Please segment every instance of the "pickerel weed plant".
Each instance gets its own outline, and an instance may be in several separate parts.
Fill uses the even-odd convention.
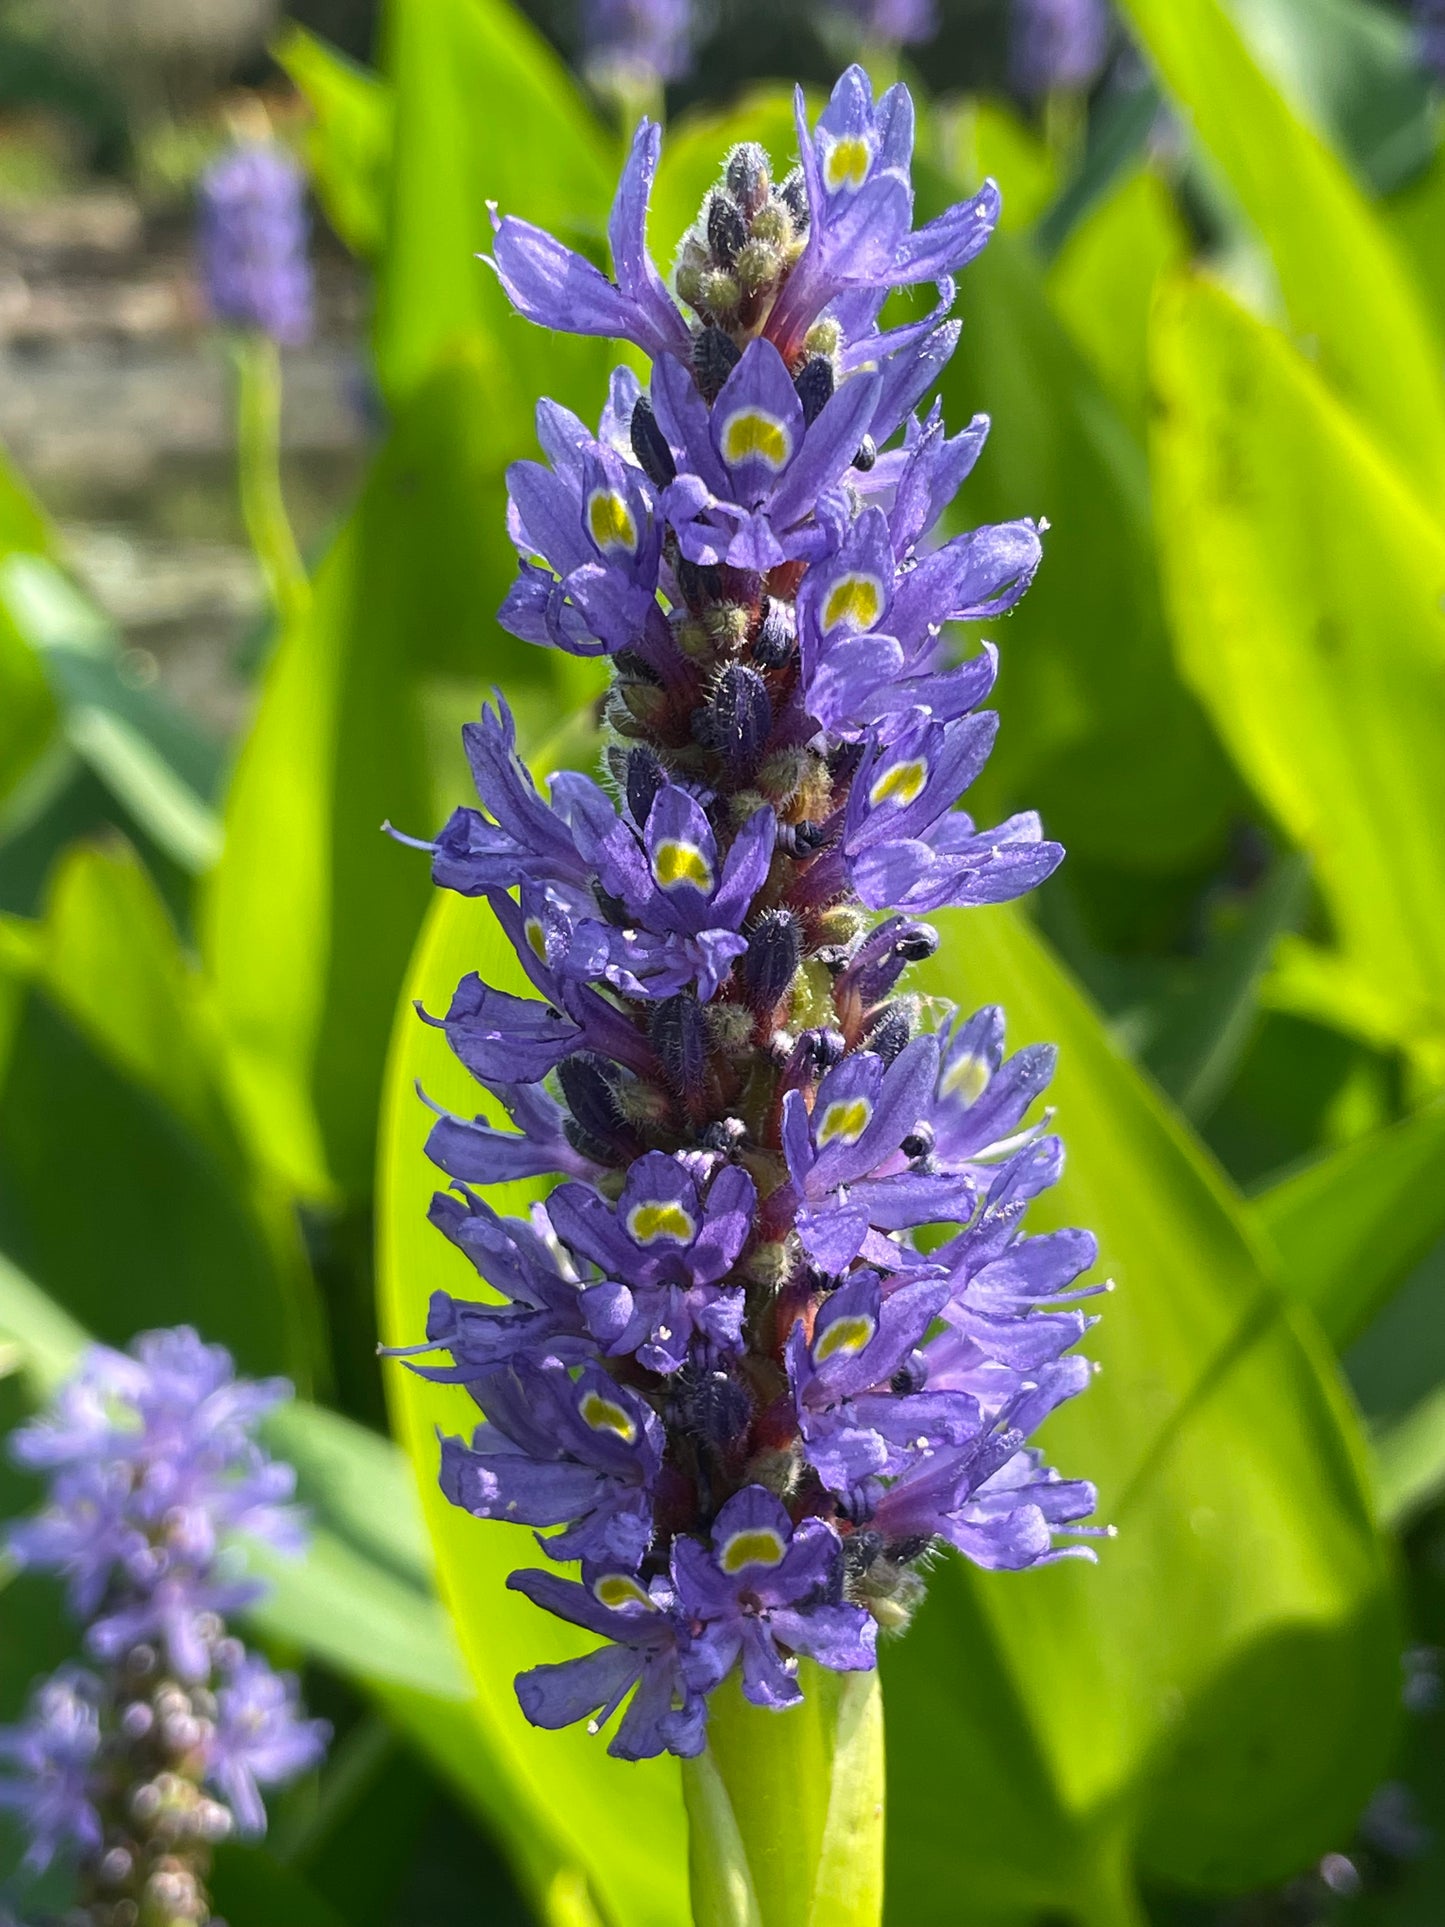
[[[68,1665],[37,1688],[25,1722],[0,1731],[0,1808],[16,1813],[28,1838],[26,1867],[37,1874],[59,1860],[76,1873],[77,1907],[62,1918],[76,1927],[197,1927],[212,1920],[207,1885],[213,1847],[235,1833],[259,1835],[267,1823],[261,1788],[282,1785],[321,1762],[330,1728],[303,1716],[294,1679],[277,1673],[226,1629],[226,1618],[267,1590],[237,1571],[227,1543],[238,1532],[295,1552],[305,1543],[300,1518],[290,1506],[293,1469],[269,1457],[252,1435],[259,1420],[291,1391],[286,1382],[237,1380],[229,1353],[183,1328],[143,1334],[126,1354],[94,1347],[43,1414],[14,1434],[10,1454],[19,1465],[49,1477],[48,1501],[35,1516],[12,1527],[7,1548],[20,1566],[60,1577],[71,1613],[84,1625],[88,1664]]]
[[[497,219],[492,264],[519,314],[547,328],[629,339],[652,358],[649,385],[619,367],[596,434],[550,400],[537,413],[546,460],[510,470],[510,531],[522,564],[501,621],[528,642],[612,660],[605,784],[562,772],[542,797],[521,761],[504,701],[464,733],[482,809],[459,808],[430,849],[437,883],[489,902],[538,995],[518,998],[469,975],[436,1023],[517,1128],[441,1114],[427,1150],[454,1182],[430,1212],[503,1302],[432,1299],[421,1374],[466,1387],[484,1415],[473,1437],[442,1441],[442,1489],[473,1516],[535,1526],[546,1558],[581,1572],[515,1571],[509,1586],[606,1642],[583,1658],[522,1673],[516,1691],[534,1725],[603,1724],[627,1701],[609,1750],[627,1759],[704,1751],[712,1696],[736,1668],[746,1702],[781,1711],[804,1695],[803,1658],[843,1673],[874,1669],[878,1631],[904,1627],[941,1544],[990,1569],[1084,1555],[1094,1488],[1051,1471],[1025,1442],[1045,1415],[1088,1383],[1079,1279],[1096,1256],[1086,1231],[1024,1235],[1027,1202],[1059,1176],[1061,1145],[1025,1117],[1050,1080],[1054,1053],[1039,1045],[1006,1057],[999,1009],[963,1016],[897,993],[905,969],[938,947],[927,912],[1016,899],[1051,874],[1063,855],[1030,813],[982,831],[956,806],[993,744],[994,647],[955,662],[944,625],[1003,615],[1025,591],[1041,556],[1037,527],[1024,521],[932,538],[986,440],[982,416],[953,438],[924,401],[956,342],[953,277],[988,241],[1000,203],[994,184],[917,231],[912,226],[913,103],[900,85],[875,104],[866,74],[852,67],[812,130],[798,101],[801,166],[777,183],[757,145],[736,147],[679,253],[672,296],[644,247],[659,128],[639,126],[610,217],[616,281],[533,225]],[[527,1221],[501,1218],[477,1188],[550,1173],[563,1179]],[[924,319],[879,327],[889,292],[931,281],[939,299]],[[944,1227],[926,1250],[909,1232]]]

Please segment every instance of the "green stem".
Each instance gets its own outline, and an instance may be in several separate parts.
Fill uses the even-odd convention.
[[[883,1895],[884,1756],[882,1702],[877,1673],[835,1674],[803,1661],[800,1672],[804,1703],[780,1714],[756,1708],[743,1698],[735,1674],[713,1695],[707,1752],[682,1768],[689,1822],[689,1860],[694,1927],[880,1927]]]
[[[1066,183],[1073,175],[1082,159],[1087,125],[1087,113],[1085,99],[1074,90],[1056,89],[1045,99],[1043,122],[1045,144],[1055,163],[1059,182]]]
[[[282,382],[280,356],[276,343],[259,331],[250,331],[233,338],[236,389],[239,496],[247,534],[265,580],[268,597],[279,623],[284,627],[309,609],[311,588],[285,509],[280,472]]]

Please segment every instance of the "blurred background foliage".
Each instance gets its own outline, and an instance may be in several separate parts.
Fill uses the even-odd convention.
[[[978,812],[1037,805],[1071,856],[1035,911],[954,913],[925,988],[963,1003],[1004,1002],[1014,1042],[1060,1042],[1061,1219],[1094,1226],[1116,1289],[1097,1335],[1098,1386],[1052,1421],[1058,1455],[1095,1475],[1119,1535],[1098,1566],[999,1578],[941,1565],[912,1636],[888,1649],[889,1917],[901,1927],[1439,1925],[1445,1888],[1445,608],[1445,170],[1438,109],[1404,14],[1370,0],[1121,0],[1111,61],[1080,114],[1036,113],[1009,93],[1002,0],[944,0],[940,33],[904,64],[920,100],[920,211],[1000,178],[1006,219],[961,290],[964,338],[943,385],[952,423],[985,409],[995,429],[955,525],[1031,513],[1052,523],[1039,583],[997,639],[1003,729]],[[506,690],[537,768],[594,762],[597,668],[517,644],[493,620],[514,563],[501,518],[506,464],[531,452],[538,394],[596,415],[609,352],[514,321],[483,267],[490,199],[559,230],[599,259],[621,130],[571,75],[579,22],[565,1],[310,0],[282,24],[264,4],[0,0],[0,428],[15,456],[0,479],[0,1422],[13,1423],[92,1335],[188,1320],[303,1394],[273,1426],[318,1525],[310,1558],[283,1569],[259,1625],[342,1735],[325,1771],[288,1797],[264,1846],[223,1850],[216,1898],[234,1927],[683,1927],[684,1829],[673,1767],[622,1768],[583,1734],[532,1734],[510,1697],[517,1664],[570,1651],[568,1631],[500,1589],[511,1548],[438,1502],[430,1462],[448,1396],[376,1363],[377,1339],[410,1340],[456,1257],[422,1221],[430,1182],[414,1085],[464,1106],[472,1092],[407,1000],[440,1002],[463,969],[511,967],[476,904],[433,901],[423,860],[377,833],[383,819],[426,836],[467,789],[456,733],[491,684]],[[218,89],[258,88],[312,170],[322,291],[320,341],[289,356],[285,486],[315,577],[310,607],[270,624],[231,497],[224,371],[201,329],[187,253],[188,184],[220,138]],[[733,139],[793,151],[789,82],[825,83],[852,50],[842,17],[776,0],[713,0],[694,76],[673,89],[652,241],[668,258]],[[45,1587],[0,1574],[0,1717],[62,1649]]]

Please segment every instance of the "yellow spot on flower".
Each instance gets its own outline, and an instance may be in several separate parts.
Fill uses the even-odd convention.
[[[852,1356],[862,1351],[872,1339],[876,1331],[876,1322],[870,1315],[858,1314],[836,1318],[816,1340],[813,1349],[814,1363],[820,1365],[829,1358],[839,1355]]]
[[[859,1096],[851,1099],[834,1101],[828,1105],[821,1124],[816,1133],[816,1143],[819,1149],[832,1142],[852,1144],[860,1138],[872,1115],[873,1105],[866,1097]]]
[[[915,760],[891,765],[876,778],[869,791],[870,804],[875,807],[890,801],[903,808],[915,801],[925,785],[929,773],[927,760],[920,758]]]
[[[633,1206],[626,1217],[628,1231],[637,1243],[646,1244],[660,1240],[671,1240],[683,1245],[692,1243],[697,1231],[696,1221],[677,1201],[644,1201]]]
[[[584,1395],[579,1409],[584,1422],[596,1432],[610,1431],[627,1444],[633,1443],[637,1435],[637,1427],[629,1413],[622,1407],[595,1390],[590,1390]]]
[[[525,922],[525,935],[529,946],[540,960],[545,963],[547,959],[546,933],[540,919],[530,916]]]
[[[850,573],[837,582],[827,594],[824,602],[822,624],[825,634],[845,625],[854,633],[863,633],[871,629],[880,616],[883,605],[883,589],[876,577],[862,573]]]
[[[974,1103],[986,1088],[990,1080],[989,1067],[983,1059],[971,1054],[964,1054],[951,1064],[941,1080],[940,1094],[944,1096],[960,1096],[966,1105]]]
[[[665,889],[688,885],[709,894],[715,886],[714,872],[703,851],[696,845],[683,840],[666,839],[660,842],[653,857],[653,874],[658,885]]]
[[[830,147],[824,165],[824,178],[830,192],[837,192],[845,187],[856,189],[867,179],[872,163],[872,153],[865,139],[857,135],[837,139]]]
[[[588,524],[593,540],[601,551],[621,550],[630,554],[635,553],[638,541],[636,523],[626,502],[617,491],[597,488],[589,496],[587,508]]]
[[[787,1548],[778,1532],[771,1528],[756,1528],[738,1532],[727,1540],[720,1553],[719,1563],[725,1574],[734,1575],[750,1566],[774,1567],[782,1561]]]
[[[783,423],[760,408],[744,408],[729,417],[722,430],[722,450],[725,460],[733,466],[754,457],[775,471],[781,471],[792,454],[792,437]]]
[[[619,1573],[609,1573],[599,1577],[593,1584],[594,1595],[606,1608],[617,1609],[632,1606],[641,1606],[650,1610],[656,1610],[655,1604],[644,1588],[631,1576]]]

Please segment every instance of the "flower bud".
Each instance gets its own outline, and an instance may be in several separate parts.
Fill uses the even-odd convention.
[[[655,1006],[650,1020],[650,1038],[668,1084],[681,1098],[692,1099],[700,1095],[705,1075],[708,1050],[708,1032],[703,1007],[692,993],[684,991],[667,998]]]
[[[741,961],[740,972],[749,1004],[759,1015],[771,1012],[790,988],[802,960],[803,948],[802,932],[796,916],[785,908],[765,913],[751,934],[748,949]]]
[[[791,658],[796,646],[796,623],[792,606],[775,598],[769,598],[752,651],[755,665],[762,670],[783,668]]]
[[[748,228],[738,204],[725,190],[717,189],[710,196],[705,209],[704,224],[710,251],[715,262],[725,268],[731,268],[748,242]]]
[[[630,440],[633,452],[640,466],[657,487],[665,487],[676,478],[676,465],[671,449],[657,422],[650,398],[641,395],[635,404],[630,423]]]
[[[626,761],[625,790],[628,807],[635,823],[640,827],[645,826],[655,797],[666,781],[666,775],[660,760],[650,747],[638,746],[628,751]]]
[[[732,370],[741,358],[741,351],[721,328],[710,324],[700,331],[693,341],[693,369],[698,388],[709,405],[717,397]]]
[[[805,363],[796,376],[794,382],[806,424],[811,425],[819,416],[835,391],[835,374],[832,362],[823,356],[815,355]]]
[[[773,727],[772,707],[765,685],[754,671],[740,664],[729,664],[720,673],[704,705],[695,712],[693,732],[697,741],[723,755],[733,778],[745,777],[757,764]]]
[[[810,224],[810,211],[805,180],[801,167],[793,169],[785,179],[778,190],[779,198],[787,208],[798,232],[805,232]]]
[[[744,214],[750,218],[755,217],[765,205],[770,191],[768,156],[763,148],[756,142],[743,142],[734,147],[727,160],[724,177],[727,189]]]

